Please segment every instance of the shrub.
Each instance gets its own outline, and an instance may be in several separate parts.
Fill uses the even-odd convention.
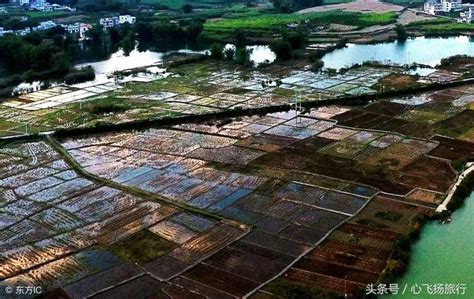
[[[320,60],[317,60],[313,62],[311,66],[311,71],[316,72],[320,70],[324,67],[324,62]]]
[[[248,66],[251,64],[250,59],[250,55],[252,51],[252,50],[244,48],[237,48],[235,54],[235,60],[237,64]]]
[[[397,35],[397,40],[400,42],[405,42],[408,37],[407,33],[404,27],[403,26],[398,24],[395,29],[395,31]]]
[[[270,47],[272,51],[276,54],[278,60],[283,60],[281,61],[289,60],[292,56],[292,50],[291,44],[287,41],[280,39],[277,40],[271,43]]]
[[[221,44],[215,43],[211,45],[210,50],[210,54],[211,58],[216,59],[222,59],[223,55],[224,48]]]
[[[90,66],[77,70],[75,70],[67,74],[64,78],[65,83],[68,84],[75,84],[87,81],[94,80],[95,76],[95,74],[94,69]]]

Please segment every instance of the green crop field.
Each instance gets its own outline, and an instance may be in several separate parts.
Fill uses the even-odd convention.
[[[212,22],[208,22],[204,25],[206,29],[272,29],[272,27],[283,26],[290,23],[308,20],[321,24],[337,23],[347,25],[352,25],[361,27],[365,27],[373,25],[379,25],[388,24],[394,22],[396,18],[396,14],[392,12],[376,14],[376,13],[362,14],[364,13],[346,12],[337,10],[328,12],[301,14],[265,14],[244,18],[231,18]]]
[[[368,14],[353,12],[348,12],[337,10],[332,11],[302,14],[289,14],[267,13],[261,12],[256,15],[249,15],[245,17],[233,17],[216,21],[209,21],[204,24],[204,35],[215,39],[219,39],[224,37],[234,31],[239,29],[247,31],[259,32],[266,31],[275,31],[285,26],[290,23],[297,22],[302,22],[308,20],[313,24],[320,25],[326,25],[333,23],[356,26],[360,28],[375,25],[381,25],[393,23],[396,19],[396,14],[392,12],[382,13],[368,13]]]
[[[180,8],[185,4],[189,4],[193,6],[204,6],[223,5],[227,5],[235,3],[245,3],[245,1],[237,0],[181,0],[143,0],[140,2],[144,4],[155,5],[161,5],[166,6],[172,9],[175,9]]]
[[[411,24],[407,27],[410,29],[420,30],[424,32],[429,35],[447,34],[451,34],[466,31],[474,31],[474,24],[466,23],[456,23],[446,19],[435,19],[433,20],[416,22]]]

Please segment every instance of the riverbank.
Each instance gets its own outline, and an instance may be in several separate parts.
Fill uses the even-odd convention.
[[[448,284],[457,286],[458,290],[463,289],[463,294],[474,282],[471,278],[473,249],[469,246],[459,246],[459,241],[463,239],[463,244],[472,244],[465,237],[472,238],[473,234],[466,233],[466,229],[473,229],[471,213],[474,208],[474,167],[472,163],[468,163],[468,168],[463,172],[450,190],[446,199],[438,208],[435,214],[429,216],[425,215],[418,217],[409,234],[397,240],[397,246],[380,280],[382,283],[391,284],[398,282],[400,295],[405,298],[409,298],[419,291],[426,295],[434,295],[435,285],[443,284],[442,289],[446,289]],[[460,213],[461,223],[456,222]],[[448,295],[456,296],[462,293],[453,293]],[[436,274],[431,271],[426,271],[427,267],[432,269]],[[448,232],[455,230],[454,236]],[[413,265],[419,262],[423,265]],[[433,269],[432,264],[438,265]],[[451,217],[456,217],[452,222]],[[472,225],[466,225],[469,221]],[[396,268],[390,265],[398,265]],[[438,232],[441,228],[443,233]],[[469,199],[467,204],[464,203]]]
[[[426,224],[421,233],[420,240],[414,244],[411,256],[410,264],[405,275],[396,282],[402,291],[406,286],[406,294],[398,294],[398,298],[413,298],[412,288],[423,291],[419,296],[429,296],[429,292],[438,291],[437,296],[441,296],[444,298],[472,298],[474,295],[474,281],[472,273],[474,266],[474,259],[472,259],[474,252],[473,247],[465,244],[474,244],[474,219],[472,215],[474,212],[474,193],[471,193],[465,201],[464,206],[452,213],[453,220],[450,224],[446,225],[433,221]],[[427,291],[427,287],[432,287],[428,290]],[[450,290],[451,294],[446,291]]]
[[[459,175],[458,179],[448,194],[446,198],[441,205],[439,205],[436,211],[439,213],[441,213],[447,210],[448,210],[448,206],[453,206],[452,200],[458,190],[459,187],[466,184],[464,181],[469,179],[469,177],[474,170],[474,163],[471,162],[466,164],[466,169]]]

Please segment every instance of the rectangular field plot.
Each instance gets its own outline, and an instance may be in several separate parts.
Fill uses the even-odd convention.
[[[259,284],[243,277],[234,275],[211,266],[200,264],[200,265],[183,274],[183,277],[196,282],[208,288],[218,290],[236,297],[241,297],[243,296],[258,286]]]
[[[118,264],[118,261],[116,257],[107,252],[96,250],[89,250],[51,262],[29,271],[25,273],[3,281],[2,284],[8,285],[12,285],[23,282],[29,282],[29,285],[42,286],[44,291],[48,291],[67,284],[73,281],[102,270],[109,268]]]
[[[170,256],[188,265],[193,264],[219,250],[239,238],[247,232],[227,225],[220,225],[213,228],[196,238],[185,243],[180,247],[171,252]]]
[[[391,253],[390,251],[373,249],[373,248],[355,245],[334,240],[329,240],[324,242],[309,253],[306,258],[316,263],[319,262],[330,261],[334,264],[347,266],[359,270],[379,274],[385,269],[386,263]]]
[[[405,139],[400,142],[395,143],[381,151],[380,151],[375,154],[370,156],[363,160],[364,163],[375,164],[382,160],[388,160],[395,161],[390,166],[394,169],[400,169],[414,161],[418,158],[423,154],[425,154],[437,146],[434,142],[421,141],[412,139]]]
[[[149,228],[150,231],[170,241],[178,244],[182,244],[198,235],[191,230],[179,224],[169,221],[163,221],[156,225]]]
[[[407,204],[393,200],[391,200],[387,197],[381,196],[377,196],[355,217],[350,221],[354,223],[371,225],[376,228],[378,228],[392,232],[401,233],[407,233],[410,228],[408,225],[416,215],[420,214],[429,213],[429,209]]]
[[[82,178],[78,178],[73,180],[62,183],[50,188],[35,193],[28,196],[29,199],[34,201],[43,202],[59,201],[73,195],[83,192],[86,188],[94,186],[93,182]]]
[[[68,285],[64,287],[65,292],[70,296],[74,298],[84,298],[100,291],[107,288],[112,285],[121,283],[122,281],[127,280],[141,273],[137,266],[129,263],[124,263],[119,265],[112,267],[106,270],[90,276]]]
[[[262,256],[262,254],[254,253],[228,248],[226,248],[203,262],[203,263],[224,271],[233,274],[243,277],[255,282],[262,283],[276,275],[284,269],[286,265],[285,263],[281,263],[272,259]],[[265,265],[265,267],[255,267],[255,265]]]
[[[286,255],[293,257],[297,257],[298,256],[310,248],[309,246],[298,243],[276,236],[262,232],[258,230],[255,230],[243,238],[242,240],[253,245],[261,247]]]
[[[305,139],[315,135],[320,132],[315,131],[310,128],[297,127],[285,125],[279,125],[275,127],[266,131],[265,130],[265,134],[281,136],[288,137],[288,138]]]
[[[245,165],[251,161],[263,155],[263,152],[232,146],[218,149],[207,149],[201,148],[189,153],[189,157],[200,159],[208,161],[214,161],[218,162]]]

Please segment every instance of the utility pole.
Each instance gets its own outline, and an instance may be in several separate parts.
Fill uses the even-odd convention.
[[[302,102],[301,97],[302,99],[302,94],[301,90],[297,89],[295,93],[294,102],[289,104],[291,105],[289,106],[294,106],[295,112],[295,120],[296,126],[298,126],[300,122],[300,120],[298,116],[299,115],[299,111],[302,111]]]
[[[344,298],[348,298],[347,289],[347,275],[345,275],[344,283],[345,285],[345,293]]]

